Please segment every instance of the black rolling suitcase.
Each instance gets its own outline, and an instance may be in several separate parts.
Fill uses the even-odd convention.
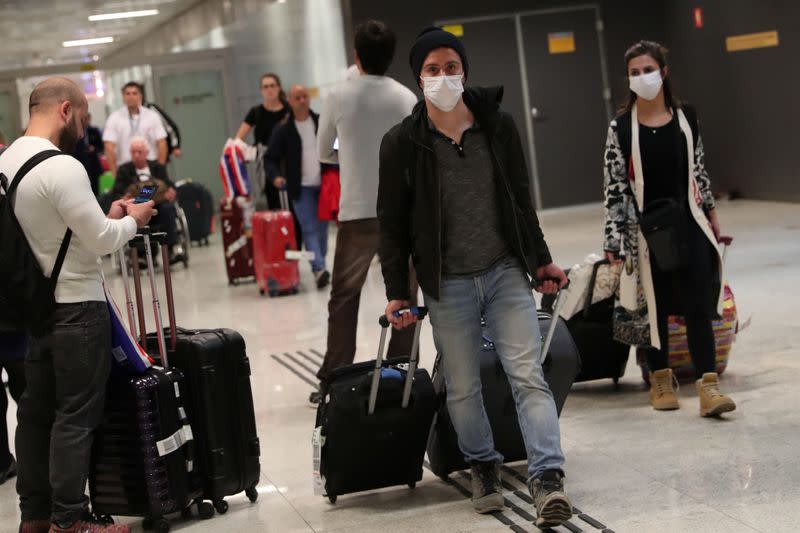
[[[103,419],[95,434],[89,478],[90,495],[93,512],[99,516],[140,516],[145,518],[145,527],[157,527],[159,533],[166,533],[171,528],[164,516],[178,512],[189,514],[192,503],[200,504],[201,488],[195,460],[195,448],[192,431],[185,409],[186,385],[183,374],[178,370],[170,368],[162,336],[158,344],[164,367],[151,367],[144,375],[134,376],[115,373],[109,381]],[[144,240],[156,319],[156,323],[160,323],[160,312],[155,285],[152,256],[147,235]],[[137,246],[131,246],[131,261],[133,265],[139,317],[141,322],[144,314],[139,277]]]
[[[594,263],[583,310],[567,320],[567,326],[581,355],[581,370],[575,381],[580,382],[611,378],[616,385],[625,372],[629,356],[630,347],[613,339],[613,322],[614,296],[592,304],[592,298],[599,266],[610,264],[606,258]],[[552,299],[543,299],[543,307],[547,308],[552,304]]]
[[[430,376],[426,370],[418,368],[420,328],[427,309],[418,307],[420,319],[416,326],[412,351],[406,368],[395,359],[387,363],[383,358],[387,331],[390,325],[383,315],[380,320],[382,328],[379,350],[375,361],[364,362],[336,369],[323,385],[323,399],[318,408],[314,438],[314,470],[317,493],[326,495],[333,504],[339,495],[397,485],[407,485],[412,488],[422,479],[422,471],[426,442],[435,409],[435,396]]]
[[[165,256],[163,264],[168,313],[169,327],[163,330],[163,337],[170,339],[167,348],[170,364],[183,373],[186,379],[186,409],[195,436],[196,462],[201,482],[203,499],[211,500],[217,512],[224,514],[229,507],[224,498],[244,491],[253,503],[258,497],[257,486],[260,476],[260,445],[257,433],[250,377],[251,373],[244,340],[238,332],[229,329],[193,330],[176,327],[174,299],[169,263]],[[156,353],[159,340],[157,332],[147,334],[148,351]],[[214,511],[203,506],[204,515]],[[162,246],[162,255],[166,255],[166,248]]]
[[[527,456],[519,424],[516,406],[510,385],[499,358],[490,339],[484,335],[480,362],[483,402],[492,430],[495,448],[504,458],[505,463],[525,460]],[[559,416],[581,364],[581,358],[563,319],[557,319],[554,323],[551,314],[539,311],[539,322],[541,331],[548,331],[541,349],[546,355],[543,365],[544,377],[552,392]],[[439,404],[428,442],[427,451],[432,472],[444,480],[451,473],[468,467],[458,446],[457,437],[447,409],[444,376],[438,370],[440,363],[440,355],[435,362],[433,382]]]
[[[178,202],[183,210],[187,220],[189,233],[191,241],[200,244],[208,245],[208,239],[211,229],[212,220],[214,213],[213,199],[209,190],[201,184],[188,180],[176,183],[176,190]]]

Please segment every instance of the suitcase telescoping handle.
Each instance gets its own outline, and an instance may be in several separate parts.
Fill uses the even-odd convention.
[[[417,316],[418,320],[415,325],[412,349],[410,356],[409,365],[406,375],[401,405],[404,409],[408,406],[410,399],[410,395],[414,376],[418,365],[419,347],[419,339],[422,322],[428,312],[427,307],[413,307],[406,309],[402,309],[394,313],[396,317],[403,313],[409,312]],[[387,334],[390,324],[385,315],[379,316],[379,323],[381,327],[381,333],[378,352],[376,358],[370,391],[368,406],[368,414],[373,415],[376,404],[380,380]]]
[[[726,258],[728,249],[733,241],[733,236],[720,236],[719,242],[723,247],[722,255],[722,259],[723,265],[726,261]]]
[[[131,336],[135,339],[137,337],[134,304],[131,296],[129,275],[127,267],[124,246],[118,250],[118,255],[123,281],[126,303],[126,308]]]
[[[151,245],[154,241],[162,250],[166,241],[166,233],[152,233],[148,226],[141,228],[131,243],[133,265],[137,296],[140,314],[140,329],[143,346],[146,346],[146,328],[144,320],[142,298],[139,277],[137,244],[141,243],[144,247],[149,281],[151,289],[157,341],[159,354],[163,368],[170,368],[168,359],[160,304]],[[165,273],[169,267],[168,259],[164,265]]]
[[[279,189],[279,195],[281,207],[282,210],[286,211],[290,210],[288,194],[286,187]]]
[[[559,291],[554,302],[552,314],[547,333],[544,340],[542,347],[540,359],[543,363],[547,355],[554,336],[560,312],[564,302],[564,297],[565,291],[569,286],[569,280]]]

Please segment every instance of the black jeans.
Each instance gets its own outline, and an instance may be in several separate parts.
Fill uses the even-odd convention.
[[[680,315],[685,318],[686,324],[688,346],[698,379],[706,372],[715,372],[716,350],[713,323],[716,312],[717,292],[719,288],[716,259],[716,253],[702,231],[692,219],[689,225],[689,250],[690,264],[689,268],[672,272],[663,272],[651,261],[651,266],[657,309],[657,317],[661,349],[650,348],[646,352],[648,365],[651,371],[668,368],[669,339],[668,322],[669,315]]]
[[[109,315],[106,302],[92,302],[57,305],[55,330],[48,335],[34,339],[25,363],[27,386],[19,404],[16,443],[18,466],[17,490],[19,495],[22,520],[50,520],[66,526],[80,519],[89,506],[85,493],[94,431],[101,421],[104,405],[106,386],[111,367],[110,352],[111,335]]]

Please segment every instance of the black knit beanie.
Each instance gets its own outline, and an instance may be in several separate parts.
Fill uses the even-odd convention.
[[[446,47],[454,49],[460,56],[465,77],[468,76],[468,64],[465,47],[460,39],[454,35],[436,26],[430,26],[421,31],[409,53],[409,63],[415,77],[418,81],[424,61],[430,52],[438,48]]]

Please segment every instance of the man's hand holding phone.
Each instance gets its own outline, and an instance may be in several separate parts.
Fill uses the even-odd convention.
[[[143,227],[149,224],[151,218],[157,214],[157,210],[154,209],[154,203],[152,200],[148,200],[142,203],[138,203],[136,198],[134,199],[125,201],[126,211],[127,215],[132,217],[136,222],[138,227]]]

